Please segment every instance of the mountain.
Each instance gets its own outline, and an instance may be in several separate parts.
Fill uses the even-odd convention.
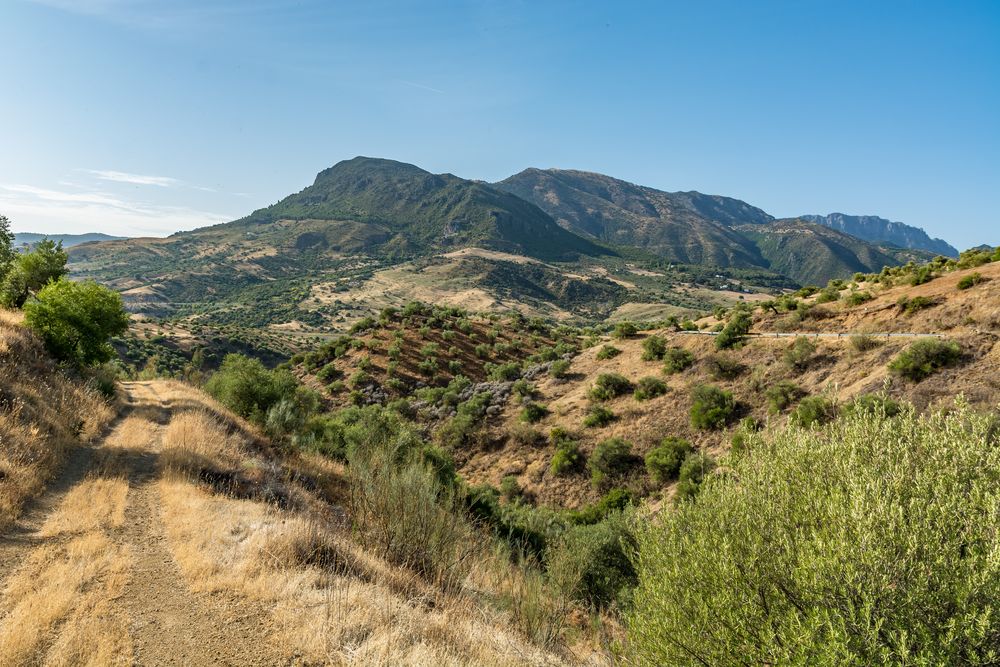
[[[68,234],[44,234],[24,232],[14,233],[14,243],[16,247],[32,246],[36,244],[40,241],[47,238],[57,242],[62,242],[64,248],[72,247],[80,244],[92,242],[116,240],[124,238],[100,233]]]
[[[740,267],[761,266],[765,264],[757,248],[746,238],[732,229],[737,224],[765,224],[774,219],[763,211],[737,199],[691,192],[665,192],[631,183],[600,174],[581,171],[531,168],[501,181],[495,185],[539,206],[565,228],[580,235],[614,245],[637,247],[659,255],[668,260],[682,263]]]
[[[612,254],[608,250],[563,229],[541,210],[523,199],[484,183],[462,179],[450,174],[432,174],[413,165],[384,159],[357,157],[340,163],[319,173],[312,185],[299,192],[233,223],[236,227],[270,224],[285,220],[312,220],[351,221],[368,226],[383,238],[376,253],[406,255],[424,254],[428,251],[477,246],[545,259],[574,259],[581,255]],[[321,244],[330,240],[310,237],[303,242]]]
[[[923,250],[939,255],[954,257],[959,255],[958,250],[941,239],[930,237],[923,229],[875,216],[855,216],[838,213],[832,213],[828,215],[803,215],[798,218],[829,227],[867,241],[890,244],[903,248]]]
[[[884,266],[898,266],[912,260],[923,261],[931,258],[934,254],[919,250],[909,250],[873,244],[823,225],[800,219],[781,219],[766,224],[738,226],[737,230],[756,243],[769,268],[785,275],[802,284],[823,285],[832,278],[845,278],[857,272],[868,273],[879,272]]]

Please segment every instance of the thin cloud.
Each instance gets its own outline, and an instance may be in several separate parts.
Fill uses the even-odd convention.
[[[101,180],[140,185],[147,185],[161,187],[172,187],[180,184],[181,182],[174,178],[163,176],[156,176],[136,174],[111,170],[98,170],[86,169],[85,172],[90,174]]]
[[[207,226],[233,220],[236,216],[197,210],[185,207],[160,205],[126,200],[103,192],[68,192],[20,184],[0,184],[0,210],[10,218],[18,231],[48,233],[79,233],[96,231],[125,236],[164,236],[177,231]]]
[[[432,92],[440,94],[446,94],[445,91],[423,84],[406,80],[398,80],[398,82],[410,87]]]

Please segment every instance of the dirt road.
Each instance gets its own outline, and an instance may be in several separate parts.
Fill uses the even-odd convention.
[[[159,484],[162,469],[159,459],[163,426],[170,421],[174,406],[160,398],[157,382],[126,383],[126,406],[110,433],[96,446],[77,449],[49,489],[0,540],[0,665],[44,664],[49,665],[102,664],[141,665],[271,665],[288,663],[267,649],[267,615],[239,598],[190,592],[172,556],[163,525]]]

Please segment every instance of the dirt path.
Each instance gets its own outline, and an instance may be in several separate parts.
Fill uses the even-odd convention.
[[[272,665],[284,663],[266,647],[266,616],[253,606],[224,595],[195,594],[189,590],[172,555],[164,530],[158,481],[160,476],[159,454],[163,427],[172,417],[172,406],[161,399],[155,382],[125,384],[128,401],[121,419],[99,446],[76,449],[60,476],[50,489],[0,541],[0,576],[9,571],[0,600],[0,652],[7,651],[0,664],[74,664],[189,665]],[[86,574],[73,558],[78,540],[104,538],[100,554],[118,554],[117,560]],[[57,586],[67,597],[52,603],[53,594],[37,582],[58,576],[67,580]],[[95,494],[112,483],[128,488],[99,499]]]

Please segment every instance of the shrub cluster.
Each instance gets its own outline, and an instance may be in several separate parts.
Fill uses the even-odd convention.
[[[692,366],[695,360],[693,353],[686,349],[678,347],[671,347],[663,354],[664,364],[663,370],[665,374],[672,374],[679,373]]]
[[[898,355],[889,365],[889,370],[893,373],[913,381],[920,381],[931,375],[940,369],[956,363],[961,359],[961,348],[957,342],[931,338],[924,338],[916,341]]]
[[[715,429],[722,428],[730,419],[735,411],[735,401],[731,393],[711,385],[699,385],[693,391],[692,396],[693,400],[690,412],[691,423],[694,427],[700,429]]]
[[[597,376],[595,382],[588,394],[592,400],[600,401],[609,400],[627,393],[632,390],[632,383],[622,375],[614,373],[604,373]]]

